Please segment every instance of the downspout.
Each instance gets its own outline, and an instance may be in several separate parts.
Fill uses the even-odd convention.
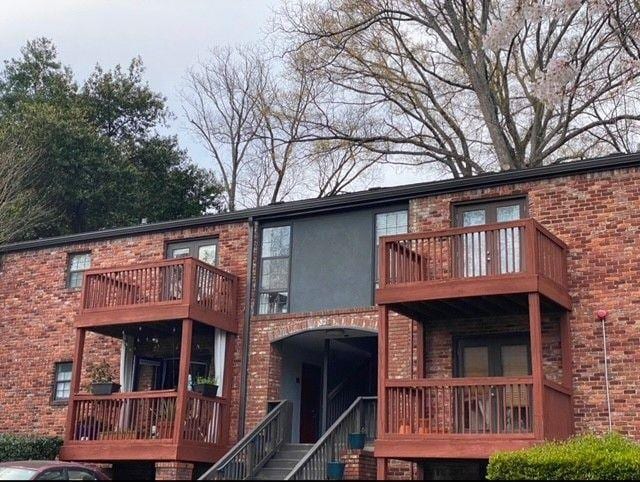
[[[247,279],[245,297],[245,307],[243,333],[243,350],[241,366],[240,405],[238,424],[238,441],[245,435],[245,423],[248,392],[247,387],[248,381],[249,359],[251,315],[253,308],[252,294],[253,280],[253,267],[255,231],[258,223],[254,221],[253,217],[249,217],[248,221],[249,227],[249,255],[247,265]]]
[[[608,313],[606,310],[598,310],[597,315],[601,322],[602,328],[604,359],[605,384],[606,392],[607,408],[608,418],[609,432],[612,432],[612,417],[610,395],[609,369],[608,362],[608,353],[607,346],[606,329],[605,324]]]

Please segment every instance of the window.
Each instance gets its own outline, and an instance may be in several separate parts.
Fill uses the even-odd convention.
[[[98,480],[95,475],[86,470],[80,469],[68,469],[68,476],[67,480],[74,481],[93,481]]]
[[[262,233],[262,238],[259,285],[258,314],[286,313],[288,309],[288,297],[290,262],[290,252],[291,230],[290,226],[263,228]]]
[[[405,210],[400,210],[398,211],[386,212],[376,214],[375,223],[376,240],[374,257],[375,261],[375,274],[376,286],[378,285],[379,273],[378,265],[379,245],[379,237],[400,234],[404,234],[408,232],[408,212]]]
[[[68,289],[79,289],[82,285],[83,272],[90,268],[91,264],[91,253],[76,253],[69,255],[69,262],[67,282]]]
[[[55,373],[53,393],[53,401],[58,402],[65,402],[69,399],[71,387],[72,362],[62,362],[60,363],[56,363],[55,368]]]
[[[167,244],[167,258],[192,257],[196,258],[204,262],[214,266],[217,265],[218,249],[217,251],[218,239],[212,238],[189,241],[185,241]]]
[[[468,233],[463,236],[462,269],[462,275],[466,277],[472,277],[520,272],[522,263],[520,232],[518,228],[508,227],[499,231],[497,242],[488,242],[486,232],[482,231]],[[524,217],[526,212],[526,198],[517,198],[487,202],[460,205],[455,207],[455,220],[456,226],[462,227],[483,226],[481,225],[515,221]]]
[[[52,469],[44,472],[35,479],[37,480],[66,480],[65,474],[63,469]]]

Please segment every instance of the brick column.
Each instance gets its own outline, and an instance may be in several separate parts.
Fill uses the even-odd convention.
[[[376,480],[376,460],[372,451],[364,450],[347,450],[342,454],[341,459],[345,464],[344,480]]]
[[[194,466],[192,463],[178,462],[173,461],[171,462],[156,462],[155,467],[156,472],[155,475],[155,480],[192,480]]]

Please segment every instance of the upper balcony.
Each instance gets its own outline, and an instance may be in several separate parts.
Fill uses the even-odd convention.
[[[376,296],[377,304],[395,304],[400,311],[459,316],[466,312],[476,314],[497,309],[527,307],[518,297],[523,294],[538,292],[555,306],[570,310],[571,306],[567,277],[567,246],[532,218],[515,221],[443,230],[435,232],[419,233],[382,237],[380,241],[380,281]],[[474,303],[466,307],[446,300],[468,299]],[[497,300],[496,296],[504,296],[509,305],[505,301]]]
[[[118,324],[183,319],[189,318],[233,333],[237,333],[237,323],[235,318],[237,298],[237,277],[222,270],[193,258],[178,258],[138,264],[132,266],[100,269],[90,269],[85,272],[80,310],[75,322],[76,328],[87,328]]]

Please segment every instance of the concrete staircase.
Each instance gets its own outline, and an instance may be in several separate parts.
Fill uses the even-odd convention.
[[[284,444],[268,462],[262,467],[253,480],[283,480],[308,451],[313,447],[313,444]]]

